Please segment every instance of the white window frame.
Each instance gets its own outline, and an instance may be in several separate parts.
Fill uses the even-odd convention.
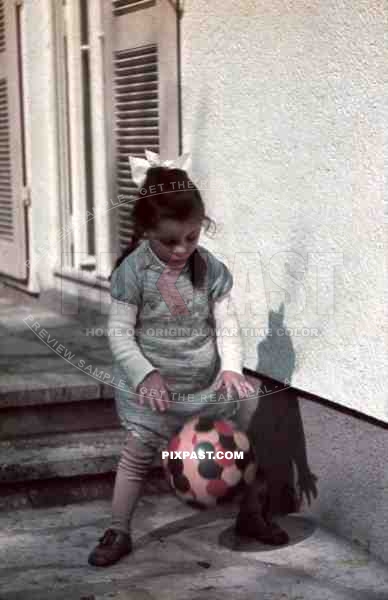
[[[58,130],[59,158],[58,170],[59,184],[59,209],[61,237],[61,254],[56,270],[56,275],[72,276],[76,279],[97,280],[108,280],[112,266],[112,258],[109,245],[109,210],[107,164],[107,154],[104,91],[104,33],[102,29],[102,9],[100,0],[86,3],[88,11],[89,37],[87,47],[81,45],[81,20],[79,0],[67,0],[65,10],[61,0],[52,0],[52,7],[55,25],[56,105]],[[89,52],[92,144],[93,180],[93,216],[87,214],[87,187],[85,165],[84,117],[83,103],[82,54],[85,50]],[[88,217],[94,219],[94,233],[95,257],[88,255],[87,221]],[[69,86],[66,94],[65,60],[63,44],[64,26],[67,30],[68,70]],[[70,217],[70,189],[71,190],[72,214]],[[92,270],[84,271],[83,266],[92,266]],[[68,144],[72,150],[68,156]]]

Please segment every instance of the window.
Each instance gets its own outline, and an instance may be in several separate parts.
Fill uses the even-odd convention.
[[[131,214],[133,197],[137,188],[131,178],[128,155],[143,157],[145,148],[158,153],[165,159],[178,156],[179,152],[178,86],[177,67],[178,63],[177,48],[178,19],[175,9],[168,0],[114,0],[105,4],[104,20],[106,35],[106,102],[109,125],[108,154],[110,158],[110,196],[116,200],[117,206],[112,212],[112,253],[118,255],[128,244],[133,234]]]
[[[61,194],[59,199],[61,220],[61,268],[72,267],[76,269],[96,269],[96,242],[95,219],[91,217],[95,210],[92,120],[90,57],[90,33],[95,25],[90,19],[91,12],[87,0],[62,0],[57,4],[56,25],[56,72],[58,143],[61,150],[61,159],[58,168]]]
[[[98,277],[107,279],[116,257],[129,242],[132,234],[131,204],[136,188],[131,178],[128,155],[144,156],[144,149],[148,148],[167,158],[179,155],[178,85],[177,76],[177,14],[168,0],[111,0],[102,2],[83,0],[62,0],[57,4],[52,0],[56,9],[58,143],[61,150],[61,164],[58,168],[61,190],[59,199],[62,231],[62,255],[60,272],[90,270]]]
[[[19,280],[26,280],[28,275],[27,249],[28,245],[27,229],[28,191],[26,177],[24,114],[22,43],[23,19],[23,6],[7,0],[0,0],[0,272]]]

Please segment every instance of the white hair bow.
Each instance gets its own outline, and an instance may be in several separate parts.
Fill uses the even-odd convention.
[[[129,159],[131,170],[131,175],[132,179],[138,188],[141,188],[145,180],[148,169],[153,166],[164,166],[170,168],[178,168],[186,171],[190,168],[191,162],[191,157],[189,153],[186,153],[173,160],[167,160],[161,161],[158,154],[145,149],[146,159],[130,156]]]

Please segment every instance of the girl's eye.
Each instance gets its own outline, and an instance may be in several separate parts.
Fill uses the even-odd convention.
[[[172,245],[176,242],[174,240],[170,240],[166,242],[165,241],[166,245]],[[196,240],[197,236],[195,236],[193,237],[188,239],[189,242],[192,242]]]

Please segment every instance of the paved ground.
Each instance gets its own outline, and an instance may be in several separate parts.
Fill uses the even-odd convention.
[[[289,532],[292,541],[287,547],[272,548],[253,541],[240,543],[234,538],[232,529],[236,507],[230,506],[217,511],[197,511],[183,504],[172,495],[143,496],[133,518],[134,551],[116,564],[107,568],[92,567],[87,562],[88,555],[109,523],[111,506],[110,501],[97,501],[62,507],[0,513],[0,600],[206,600],[360,600],[386,600],[388,596],[388,568],[370,557],[366,552],[337,538],[301,514],[283,517],[278,520]]]
[[[111,374],[111,356],[106,337],[101,335],[90,335],[91,328],[101,333],[106,324],[106,315],[99,310],[94,311],[80,301],[77,310],[57,294],[43,293],[41,300],[0,284],[0,393],[12,392],[12,401],[18,401],[18,389],[20,394],[41,388],[45,388],[54,391],[59,387],[69,386],[75,395],[80,387],[85,394],[85,386],[91,387],[90,392],[96,398],[105,395],[101,388],[108,388],[103,382],[104,373]],[[41,330],[46,331],[40,339]],[[92,372],[86,370],[92,365]],[[100,375],[92,376],[94,371]],[[112,387],[109,393],[113,395]]]
[[[301,513],[278,519],[291,535],[291,543],[285,548],[272,548],[255,542],[237,543],[231,529],[234,521],[233,506],[219,511],[196,511],[184,505],[171,495],[143,497],[135,514],[133,525],[134,552],[114,566],[104,569],[88,566],[87,556],[110,522],[111,501],[96,501],[47,509],[31,509],[0,513],[0,600],[166,600],[240,600],[388,600],[388,566],[378,562],[360,548],[340,539],[319,526]],[[0,356],[0,392],[9,391],[25,393],[40,385],[57,391],[59,385],[78,387],[94,385],[100,389],[101,383],[86,373],[79,372],[40,340],[24,321],[30,315],[80,358],[86,358],[103,367],[111,362],[105,338],[84,336],[85,328],[103,326],[105,317],[88,310],[74,316],[65,315],[56,301],[47,297],[37,300],[4,286],[0,291],[0,334],[2,341]]]

